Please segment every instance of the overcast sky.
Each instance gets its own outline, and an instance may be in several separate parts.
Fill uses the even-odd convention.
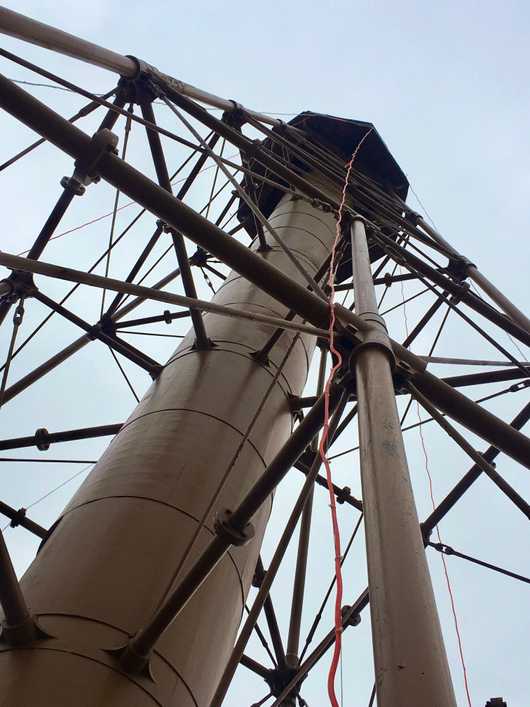
[[[138,56],[175,77],[258,110],[289,115],[310,110],[373,122],[409,179],[423,206],[410,193],[408,202],[420,211],[424,208],[447,239],[472,260],[524,310],[528,302],[530,149],[530,93],[528,86],[530,7],[526,2],[299,2],[284,3],[202,2],[134,2],[48,3],[20,0],[6,5],[119,52]],[[455,592],[474,707],[482,707],[491,696],[504,695],[510,707],[528,706],[528,637],[530,628],[528,586],[450,557],[448,563]],[[0,410],[4,437],[32,434],[38,426],[52,430],[122,421],[135,402],[106,351],[94,346]],[[443,540],[467,553],[529,575],[527,525],[520,513],[486,480],[481,478],[441,526]],[[58,194],[60,177],[71,172],[71,161],[48,146],[0,175],[6,205],[1,248],[17,254],[29,246]],[[1,470],[2,498],[15,507],[26,506],[75,474],[76,466],[3,463]],[[373,682],[368,618],[366,614],[360,627],[349,630],[344,649],[344,707],[365,707]],[[312,555],[305,627],[309,626],[333,570],[328,506],[322,493],[315,507],[315,547]],[[111,74],[4,37],[1,45],[97,93],[113,87]],[[464,455],[439,432],[426,425],[425,434],[437,500],[443,497],[470,466]],[[65,237],[47,250],[45,259],[84,268],[105,246],[109,230],[108,219],[85,230],[87,238]],[[459,706],[466,704],[453,624],[438,554],[428,554]],[[499,359],[499,353],[453,321],[440,341],[438,355]],[[77,336],[76,328],[57,323],[13,366],[12,381]],[[60,232],[111,210],[114,192],[99,186],[68,212]],[[416,430],[405,437],[420,517],[429,513],[425,466]],[[295,475],[280,489],[263,554],[267,561],[300,481]],[[265,685],[241,668],[227,703],[228,707],[248,705],[266,694]],[[45,526],[52,523],[86,472],[33,508],[32,517]],[[0,162],[31,141],[31,133],[3,115]],[[37,546],[25,531],[18,529],[5,532],[19,573],[26,569]],[[345,567],[346,598],[354,599],[365,585],[362,539]],[[49,458],[97,459],[107,442],[99,441],[52,447]],[[311,707],[326,704],[327,657],[304,685],[303,695]],[[85,100],[45,88],[27,88],[64,115],[72,115]],[[285,637],[289,606],[280,600],[291,588],[293,563],[290,552],[273,591]],[[335,464],[336,481],[360,495],[356,454],[348,454]],[[501,455],[497,469],[527,498],[530,490],[527,473]],[[526,391],[503,397],[489,408],[510,421],[529,399]],[[144,138],[131,139],[131,162],[148,170]],[[87,294],[73,299],[81,314],[95,317],[100,303]],[[20,80],[41,80],[2,59],[0,72]],[[400,310],[388,319],[392,337],[403,338],[405,324]],[[145,349],[162,360],[170,354],[172,343],[156,343],[148,342]],[[350,534],[356,515],[340,508],[343,538]],[[28,303],[27,334],[45,311]],[[411,323],[429,306],[425,300],[406,309]],[[127,369],[139,393],[148,385],[145,375]],[[11,326],[0,329],[0,356],[5,356]],[[432,370],[441,376],[474,370],[437,367]],[[202,205],[210,184],[205,181],[194,198]],[[494,334],[519,359],[520,355],[503,333]],[[428,336],[414,345],[416,353],[426,353]],[[339,449],[354,446],[357,433],[355,429]],[[466,390],[471,398],[486,394],[484,388]],[[124,226],[133,213],[125,209],[118,223]],[[387,302],[399,302],[401,294],[395,287]],[[265,662],[267,657],[256,644],[252,653]],[[67,288],[54,284],[48,292],[60,294]],[[88,119],[82,126],[88,133],[96,124]],[[330,612],[326,614],[323,631],[331,626]],[[201,282],[200,295],[208,297],[208,288]],[[26,457],[37,457],[38,451],[28,448]],[[144,236],[152,225],[152,217],[141,232]]]

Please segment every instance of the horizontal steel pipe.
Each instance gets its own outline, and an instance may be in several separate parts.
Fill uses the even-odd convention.
[[[112,424],[85,428],[81,428],[51,433],[43,429],[39,430],[33,435],[16,438],[0,440],[0,450],[8,450],[36,446],[40,448],[44,451],[48,445],[60,442],[67,442],[106,436],[112,436],[118,433],[121,428],[123,423]]]
[[[47,535],[48,531],[43,527],[26,517],[25,508],[17,509],[13,508],[0,500],[0,513],[1,513],[11,520],[10,527],[16,527],[21,526],[43,540]]]
[[[454,420],[500,449],[524,466],[530,470],[530,439],[471,400],[458,391],[426,371],[422,372],[414,372],[411,379],[416,387],[425,395],[434,406]]]
[[[220,315],[274,325],[284,329],[308,333],[320,337],[325,337],[329,334],[326,329],[322,329],[296,322],[289,321],[278,317],[263,315],[238,308],[233,308],[211,302],[162,291],[156,289],[90,273],[70,268],[55,265],[41,261],[33,261],[0,251],[0,265],[13,269],[39,274],[71,282],[78,283],[122,293],[136,295],[144,300],[150,300],[183,306]],[[49,298],[42,295],[37,295],[48,302]]]
[[[76,36],[3,7],[0,10],[0,32],[24,41],[91,64],[116,73],[127,78],[133,78],[138,74],[139,68],[138,61],[130,57],[122,55]],[[169,76],[162,74],[178,91],[207,104],[225,110],[231,110],[234,106],[233,101],[224,99]],[[262,121],[273,125],[280,124],[279,120],[261,113],[245,109],[249,114]],[[146,65],[149,70],[157,71],[153,67]]]
[[[457,376],[447,377],[443,379],[446,383],[452,387],[457,387],[479,385],[512,380],[518,380],[522,378],[526,378],[530,373],[530,366],[526,374],[519,368],[508,368],[501,370],[470,374]],[[524,380],[525,385],[530,383],[528,380]]]

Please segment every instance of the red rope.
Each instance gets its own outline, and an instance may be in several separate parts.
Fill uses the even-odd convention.
[[[335,361],[327,379],[324,390],[324,424],[319,446],[319,453],[325,468],[330,504],[335,557],[334,562],[335,566],[336,588],[334,615],[335,625],[335,639],[333,655],[328,675],[328,694],[332,707],[340,707],[335,692],[335,679],[341,653],[343,584],[341,566],[341,544],[335,496],[333,486],[331,468],[326,453],[327,443],[329,435],[329,405],[330,389],[336,373],[342,365],[342,357],[339,350],[335,346],[334,329],[336,320],[335,309],[335,278],[338,265],[336,261],[336,252],[341,236],[341,222],[347,195],[347,191],[354,162],[358,152],[364,142],[374,128],[370,128],[361,139],[347,164],[346,176],[343,186],[341,200],[338,212],[335,237],[332,245],[328,281],[330,291],[329,300],[330,313],[329,328],[329,349]]]
[[[463,650],[463,645],[460,630],[458,617],[454,595],[449,575],[445,556],[441,554],[442,563],[452,611],[454,626],[458,644],[459,654],[468,706],[472,707],[467,671],[466,663]],[[430,472],[429,461],[422,429],[420,425],[418,428],[425,464],[425,469],[428,479],[429,491],[432,509],[436,510],[432,477]],[[408,335],[409,331],[404,292],[403,284],[401,281],[401,290],[403,301],[403,309],[406,334]],[[442,544],[442,540],[438,525],[435,528],[439,544]],[[416,400],[416,406],[418,421],[421,422],[420,409],[419,404]]]

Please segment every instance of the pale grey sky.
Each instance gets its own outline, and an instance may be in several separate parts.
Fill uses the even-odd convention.
[[[258,110],[294,114],[306,109],[374,122],[440,231],[524,309],[528,303],[530,147],[528,135],[530,96],[528,86],[530,7],[526,2],[303,2],[256,4],[239,2],[149,3],[130,2],[50,3],[20,0],[7,6],[123,53],[136,55],[178,78]],[[510,707],[528,707],[528,586],[449,557],[474,707],[482,707],[491,696],[504,695]],[[96,343],[0,411],[3,437],[30,434],[43,425],[52,430],[122,421],[135,402],[104,348]],[[528,527],[522,516],[488,481],[481,478],[441,525],[443,540],[463,551],[528,575]],[[59,190],[58,179],[71,171],[71,161],[48,146],[0,175],[5,203],[2,249],[17,253],[29,246]],[[30,504],[77,471],[72,465],[1,464],[2,498],[15,507]],[[345,707],[362,707],[367,703],[373,679],[367,612],[360,626],[346,633],[343,662]],[[332,572],[331,532],[325,495],[319,494],[316,509],[305,627],[309,626]],[[3,37],[1,45],[91,90],[102,92],[113,86],[111,74]],[[443,434],[427,424],[425,434],[436,497],[440,500],[471,465]],[[109,226],[108,219],[50,245],[44,259],[84,267],[105,247]],[[466,704],[454,630],[439,555],[428,554],[459,705]],[[12,381],[77,336],[75,328],[56,321],[13,366]],[[441,355],[498,358],[496,351],[452,320],[436,351]],[[61,225],[60,232],[112,209],[113,192],[100,185],[76,203]],[[425,466],[416,430],[405,434],[420,518],[429,513]],[[300,480],[294,471],[278,494],[263,554],[267,560]],[[265,694],[265,684],[241,668],[226,704],[230,707],[248,705]],[[32,517],[45,525],[51,524],[85,474],[31,509]],[[356,597],[365,584],[362,540],[345,566],[345,599]],[[32,139],[30,133],[3,114],[1,162]],[[289,606],[281,599],[290,591],[294,552],[289,554],[272,592],[285,636]],[[37,548],[30,535],[19,529],[6,532],[18,571],[24,570]],[[327,657],[305,682],[303,694],[311,707],[326,704]],[[51,447],[49,457],[97,459],[106,443],[96,441]],[[34,94],[65,115],[74,113],[83,100],[48,88],[30,88]],[[360,495],[356,454],[346,455],[335,464],[336,481]],[[521,493],[530,496],[528,473],[501,455],[498,469]],[[488,407],[509,421],[528,400],[526,391],[503,397]],[[96,318],[99,304],[88,292],[72,300],[72,307],[87,318]],[[150,171],[143,137],[131,138],[130,161]],[[172,350],[172,340],[146,341],[146,349],[162,361]],[[0,71],[10,77],[32,81],[41,80],[2,59]],[[400,309],[387,320],[394,339],[405,333]],[[206,175],[193,198],[196,209],[204,203],[212,176]],[[340,508],[343,537],[346,541],[356,516]],[[28,302],[27,331],[41,318],[43,309]],[[411,323],[429,306],[422,299],[406,308]],[[147,386],[146,376],[126,367],[140,393]],[[135,234],[137,249],[154,221],[148,217]],[[115,266],[118,275],[136,251],[122,254]],[[436,367],[432,370],[442,376],[474,370]],[[124,226],[135,211],[132,206],[120,213],[119,225]],[[414,345],[416,353],[425,353],[430,341],[427,336]],[[1,357],[7,348],[7,327],[0,330]],[[401,293],[395,285],[387,306],[400,301]],[[355,445],[356,427],[339,448]],[[259,645],[253,645],[254,655],[265,662],[266,656]],[[513,353],[517,351],[503,334],[498,340]],[[485,395],[484,388],[466,390],[470,397]],[[46,291],[59,294],[67,289],[55,284]],[[34,448],[12,456],[39,456]],[[321,627],[326,631],[332,623],[329,611]],[[96,126],[90,119],[81,126],[88,132]],[[208,289],[201,283],[201,296],[208,297]],[[412,193],[408,203],[420,209]]]

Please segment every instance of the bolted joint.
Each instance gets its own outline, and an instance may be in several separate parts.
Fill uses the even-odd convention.
[[[321,352],[330,350],[329,349],[329,340],[323,337],[318,337],[316,342],[316,346],[318,347]]]
[[[261,587],[262,583],[262,579],[263,575],[256,570],[258,569],[256,569],[253,575],[251,584],[254,588],[258,589]]]
[[[43,640],[52,637],[40,628],[36,621],[34,616],[28,615],[23,621],[17,624],[8,624],[4,621],[0,623],[0,641],[5,643],[10,646],[19,647],[27,645],[39,640]]]
[[[410,223],[415,226],[418,226],[419,224],[422,220],[422,218],[420,214],[416,212],[408,209],[405,215],[405,220],[406,220]]]
[[[247,158],[247,159],[256,159],[256,155],[260,153],[262,145],[262,141],[258,139],[254,139],[249,141],[250,144],[241,149]]]
[[[4,285],[5,292],[2,297],[3,300],[12,303],[16,302],[18,299],[30,297],[38,290],[34,283],[32,274],[20,271],[13,270],[9,276],[0,283]]]
[[[339,489],[335,492],[336,502],[339,504],[343,504],[348,501],[351,497],[351,488],[347,486],[342,487],[344,488]]]
[[[297,672],[297,668],[288,666],[284,668],[277,668],[269,670],[268,675],[265,680],[268,685],[273,696],[278,697],[283,691]],[[300,683],[294,687],[287,700],[295,698],[299,693],[300,687]],[[288,702],[281,703],[286,705],[293,704]]]
[[[429,545],[435,549],[443,554],[448,555],[453,555],[455,551],[452,547],[447,545],[443,543],[429,543]]]
[[[289,395],[289,406],[293,420],[299,423],[303,420],[304,417],[303,408],[301,404],[301,399],[297,396]]]
[[[46,451],[50,448],[49,435],[49,431],[45,428],[40,428],[36,430],[34,437],[36,447],[40,451]]]
[[[72,178],[84,187],[99,181],[98,167],[100,162],[108,153],[117,154],[118,136],[105,128],[96,132],[92,137],[85,154],[82,158],[77,159],[74,164],[74,171]]]
[[[316,198],[311,198],[313,199],[308,199],[308,203],[314,208],[320,210],[325,213],[331,213],[333,210],[332,206],[328,203]]]
[[[486,703],[485,707],[507,707],[507,702],[501,697],[495,697],[497,698],[492,698]]]
[[[230,99],[230,101],[234,107],[223,112],[221,120],[228,125],[239,131],[247,121],[246,114],[243,106],[234,100]]]
[[[190,265],[200,267],[207,265],[208,259],[208,255],[207,251],[202,248],[198,248],[195,252],[189,259]]]
[[[198,339],[195,339],[191,347],[192,350],[197,351],[206,351],[216,347],[217,346],[213,340],[206,336],[206,340],[203,344],[199,344]]]
[[[517,392],[526,388],[530,386],[530,379],[526,379],[510,386],[509,389],[510,392]]]
[[[159,228],[161,228],[164,233],[171,235],[178,235],[179,231],[167,223],[163,221],[159,218],[156,223]]]
[[[160,74],[160,71],[156,67],[133,55],[125,55],[135,63],[137,71],[136,75],[130,79],[126,79],[126,81],[133,81],[140,77],[139,76],[143,74],[149,76]]]
[[[122,95],[127,102],[140,105],[150,104],[162,94],[161,90],[158,86],[154,84],[150,77],[147,73],[142,73],[131,79],[121,78],[118,85]]]
[[[393,282],[393,278],[391,274],[392,273],[386,272],[383,276],[385,287],[389,288],[392,286]]]
[[[456,255],[449,258],[447,267],[446,268],[447,273],[455,279],[461,281],[465,280],[468,275],[469,268],[475,266],[466,256]]]
[[[425,546],[429,544],[431,535],[432,535],[433,529],[428,527],[423,523],[420,523],[420,530],[422,535],[423,543]]]
[[[249,522],[242,529],[232,524],[231,518],[232,516],[232,511],[226,509],[219,512],[214,523],[214,529],[217,536],[235,546],[243,546],[253,538],[255,533],[254,526]]]
[[[96,340],[100,334],[101,334],[102,330],[101,322],[98,322],[91,327],[86,332],[87,337],[92,341]]]
[[[104,314],[97,326],[98,326],[100,331],[110,335],[114,335],[116,331],[115,323],[111,316]]]
[[[361,622],[361,617],[359,613],[350,614],[352,607],[349,605],[344,605],[341,610],[342,620],[344,629],[347,626],[358,626]]]
[[[154,682],[150,666],[150,655],[145,655],[137,651],[134,646],[131,639],[127,644],[118,648],[107,649],[105,652],[117,661],[120,669],[129,674],[142,676]]]
[[[270,367],[271,363],[270,359],[267,354],[267,353],[262,350],[257,350],[259,351],[254,351],[250,353],[250,357],[258,363],[266,368]]]
[[[160,375],[163,369],[163,365],[154,365],[149,368],[148,373],[152,380],[155,381]]]
[[[317,400],[317,396],[311,396],[303,397],[290,394],[288,396],[290,410],[294,417],[299,420],[303,419],[303,410],[306,408],[311,407],[315,404]]]
[[[25,298],[21,297],[17,306],[14,312],[13,319],[13,324],[18,327],[23,321],[25,311],[23,302]]]
[[[409,386],[410,380],[414,372],[408,364],[400,360],[399,360],[396,365],[395,369],[393,371],[393,380],[395,395],[410,394],[410,388]]]
[[[369,349],[376,349],[382,351],[388,359],[393,371],[396,366],[396,358],[389,339],[384,321],[379,314],[368,312],[359,315],[368,325],[367,329],[357,332],[362,341],[352,349],[349,361],[349,369],[354,373],[357,358],[360,352]]]
[[[10,528],[14,528],[20,525],[25,520],[26,516],[26,509],[21,506],[13,515],[9,524]]]
[[[81,181],[77,178],[73,176],[71,177],[64,176],[60,181],[61,186],[66,190],[72,191],[74,195],[78,196],[82,196],[86,191],[85,187]]]

